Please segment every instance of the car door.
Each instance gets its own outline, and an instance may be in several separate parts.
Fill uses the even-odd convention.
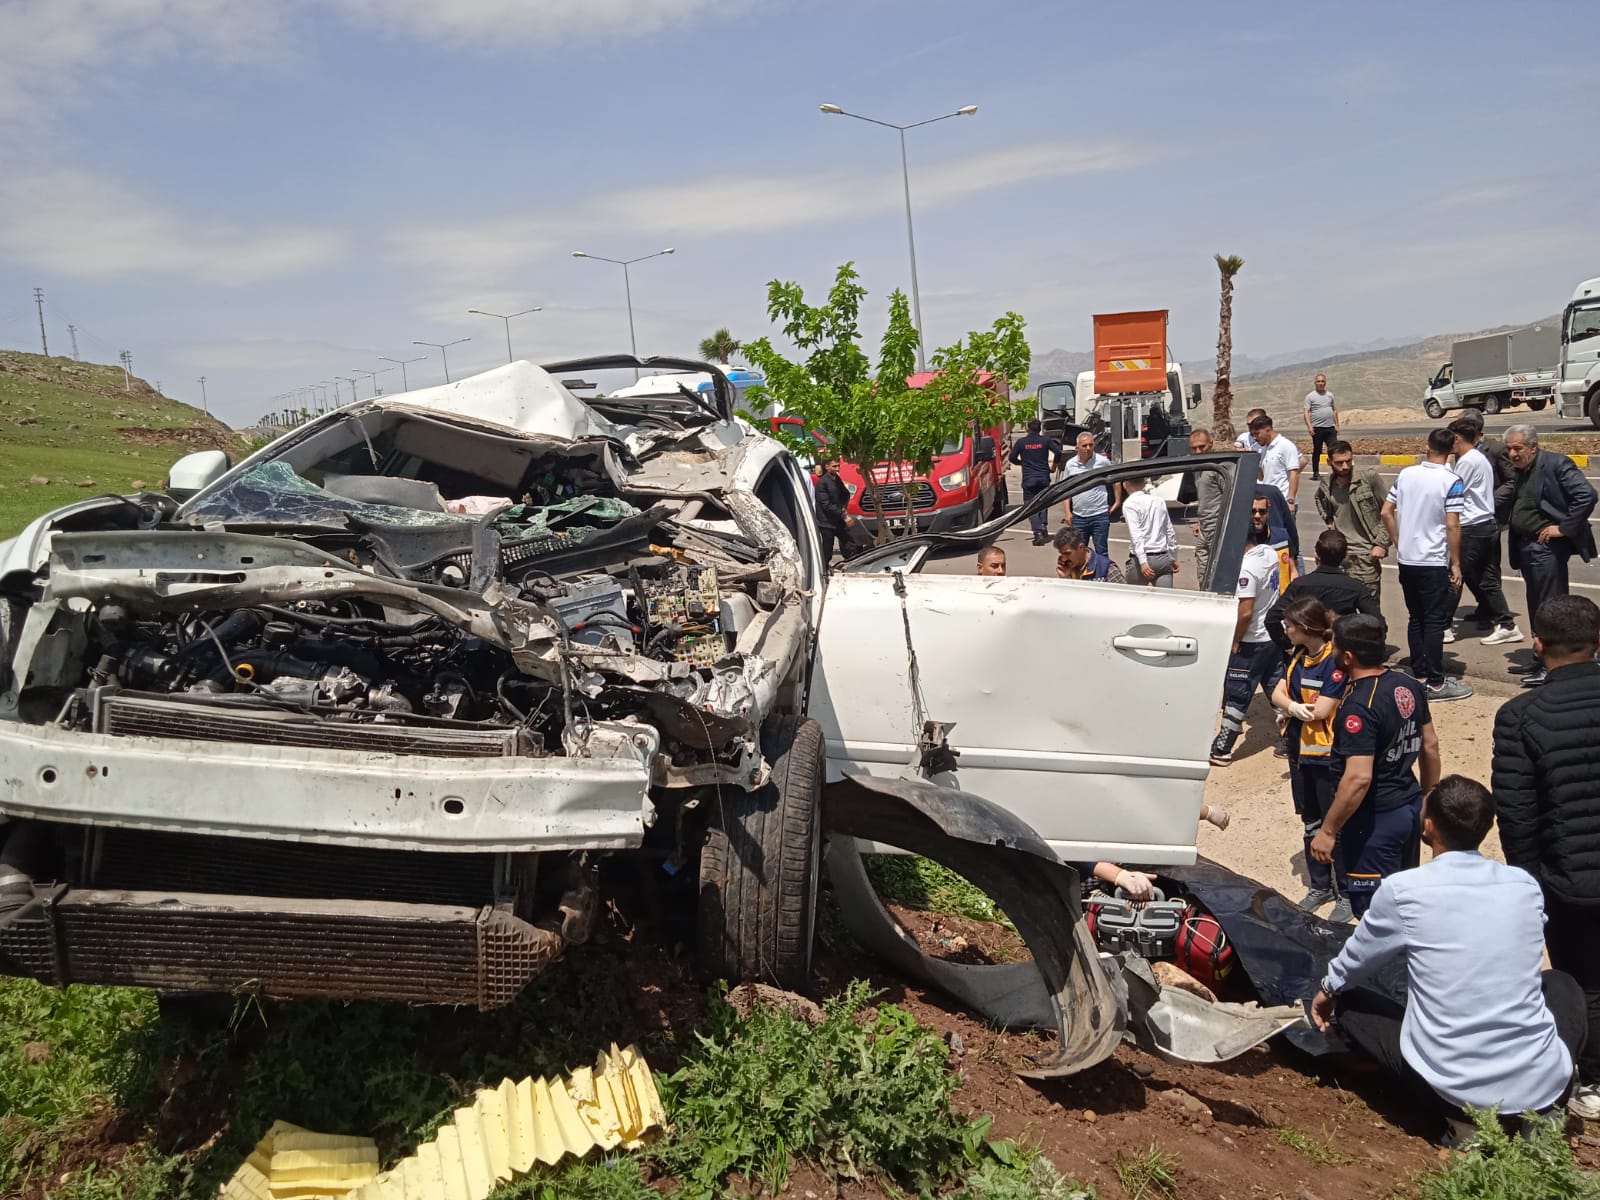
[[[1233,593],[1255,471],[1254,456],[1210,454],[1192,459],[1207,470],[1223,464],[1234,484],[1217,550],[1222,591],[1213,593],[1033,577],[924,574],[909,569],[906,553],[864,556],[864,571],[834,574],[827,586],[809,707],[827,737],[830,780],[853,774],[932,778],[1000,804],[1030,824],[1063,859],[1190,864],[1221,690],[1237,612]],[[944,544],[981,543],[1043,501],[1046,507],[1079,490],[1138,473],[1135,465],[1096,471],[1053,486],[1014,513]]]

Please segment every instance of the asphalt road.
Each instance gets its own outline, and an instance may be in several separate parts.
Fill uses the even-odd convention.
[[[1486,432],[1501,436],[1512,424],[1532,424],[1542,433],[1596,433],[1594,427],[1585,419],[1572,420],[1563,418],[1551,408],[1535,414],[1519,407],[1485,419]],[[1446,424],[1461,414],[1459,410],[1450,410],[1437,423],[1426,417],[1418,405],[1416,421],[1398,425],[1382,425],[1348,424],[1341,431],[1342,436],[1350,438],[1424,436],[1433,426]],[[1303,440],[1304,430],[1302,426],[1295,430],[1298,440]]]
[[[1502,585],[1508,602],[1526,638],[1522,643],[1484,648],[1479,641],[1486,632],[1459,621],[1455,629],[1460,640],[1445,647],[1447,673],[1514,683],[1507,666],[1532,661],[1532,635],[1526,615],[1524,584],[1502,558]],[[1008,574],[1054,576],[1055,552],[1052,546],[1034,547],[1026,521],[1011,527],[996,543],[1007,551]],[[1385,562],[1382,607],[1390,629],[1390,642],[1399,648],[1399,657],[1405,658],[1407,616],[1396,575],[1397,565],[1390,559]],[[1316,485],[1306,473],[1300,493],[1304,500],[1298,520],[1304,567],[1311,569],[1314,543],[1323,528],[1311,500]],[[1193,523],[1181,519],[1176,507],[1171,510],[1180,543],[1179,586],[1194,587]],[[1587,596],[1600,603],[1600,558],[1586,564],[1574,558],[1570,570],[1572,592]],[[970,556],[935,558],[926,569],[941,573],[961,573],[975,569]],[[1110,543],[1113,558],[1120,563],[1128,553],[1125,527],[1119,522],[1112,525]],[[1584,474],[1600,491],[1600,469],[1590,468]],[[1390,484],[1401,468],[1381,468],[1380,473]],[[1469,592],[1463,598],[1461,609],[1466,612],[1476,606]],[[1051,532],[1060,525],[1060,510],[1051,514]],[[1011,478],[1011,495],[1020,495],[1020,480]],[[1590,521],[1600,539],[1600,513]]]

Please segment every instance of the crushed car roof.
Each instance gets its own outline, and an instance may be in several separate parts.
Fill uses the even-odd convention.
[[[480,425],[490,425],[523,433],[573,440],[589,437],[618,437],[620,429],[560,384],[558,380],[542,368],[528,361],[518,361],[445,385],[377,399],[368,403],[376,408],[446,416]]]

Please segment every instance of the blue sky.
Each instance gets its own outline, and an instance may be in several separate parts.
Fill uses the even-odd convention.
[[[977,104],[979,113],[912,132],[910,154],[923,308],[930,345],[942,344],[1012,308],[1026,316],[1035,350],[1087,348],[1093,311],[1170,307],[1175,351],[1199,359],[1215,347],[1217,251],[1241,254],[1235,349],[1251,355],[1528,320],[1558,310],[1579,278],[1600,274],[1592,57],[1566,4],[1150,4],[921,0],[0,0],[0,345],[37,349],[31,288],[44,287],[52,351],[64,352],[71,320],[85,357],[111,362],[122,347],[169,394],[196,401],[204,373],[214,412],[239,423],[273,407],[276,392],[426,352],[409,343],[473,337],[450,355],[453,375],[504,361],[502,326],[465,311],[545,307],[512,327],[518,356],[549,358],[627,349],[621,270],[570,256],[575,248],[620,258],[676,247],[633,271],[641,352],[685,352],[719,324],[748,339],[765,331],[765,282],[777,276],[823,290],[838,262],[854,259],[872,293],[873,336],[884,293],[908,280],[897,143],[893,132],[817,111],[819,102],[902,123]],[[438,357],[410,368],[412,386],[440,381]]]

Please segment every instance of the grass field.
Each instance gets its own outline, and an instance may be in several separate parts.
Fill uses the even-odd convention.
[[[229,428],[192,407],[159,395],[142,380],[132,379],[126,392],[122,369],[0,350],[0,539],[16,533],[31,517],[75,500],[110,491],[121,492],[160,487],[172,462],[195,449],[216,448],[236,452],[243,444]]]

